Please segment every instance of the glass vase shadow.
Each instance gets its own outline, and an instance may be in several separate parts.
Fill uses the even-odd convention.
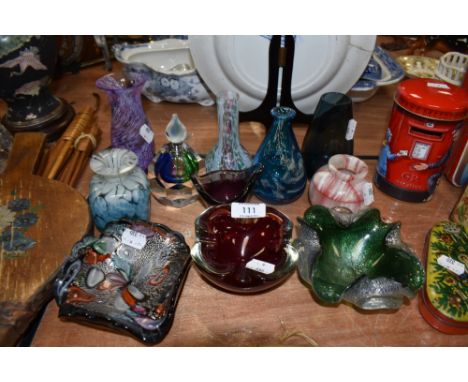
[[[329,159],[336,154],[353,154],[353,139],[346,140],[346,136],[349,122],[353,119],[352,101],[349,97],[341,93],[335,92],[330,92],[322,95],[317,106],[312,120],[307,131],[303,142],[302,149],[307,176],[310,179],[319,168],[327,164]]]
[[[205,165],[207,172],[222,170],[242,170],[250,167],[252,163],[251,158],[248,152],[240,143],[239,130],[238,94],[231,91],[224,91],[218,94],[217,101],[218,135],[218,141],[205,157]]]
[[[111,121],[111,143],[113,148],[121,148],[133,151],[138,156],[138,165],[146,172],[148,167],[154,156],[154,150],[153,137],[150,124],[143,109],[141,98],[141,92],[147,77],[137,73],[129,73],[125,76],[111,73],[100,78],[96,82],[96,86],[107,93],[109,100],[112,114]]]
[[[267,203],[278,204],[284,204],[292,202],[301,196],[305,188],[307,180],[304,167],[303,158],[292,128],[292,121],[296,114],[293,109],[286,107],[274,107],[271,112],[273,118],[273,122],[258,150],[253,161],[254,164],[263,164],[264,170],[254,186],[254,192],[256,196]]]
[[[220,170],[207,173],[203,175],[192,175],[191,179],[202,199],[209,205],[217,205],[225,203],[239,202],[243,202],[247,199],[251,192],[255,182],[262,172],[264,168],[262,164],[258,164],[244,170]]]

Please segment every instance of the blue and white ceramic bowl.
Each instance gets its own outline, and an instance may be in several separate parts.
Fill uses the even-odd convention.
[[[177,39],[167,39],[143,44],[123,44],[115,45],[113,49],[116,59],[124,64],[124,71],[143,73],[148,78],[143,89],[143,94],[149,99],[154,102],[168,101],[178,103],[198,103],[204,106],[212,106],[214,102],[207,89],[196,71],[189,49],[189,41]]]
[[[403,69],[397,61],[396,61],[384,50],[381,47],[377,46],[374,51],[368,65],[358,81],[354,85],[348,94],[351,98],[353,102],[362,102],[372,97],[377,91],[380,86],[387,86],[398,82],[404,77],[405,73]]]

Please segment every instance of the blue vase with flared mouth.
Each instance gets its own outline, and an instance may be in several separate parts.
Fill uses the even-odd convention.
[[[278,204],[286,204],[295,200],[301,196],[305,188],[307,180],[305,173],[303,158],[292,128],[292,121],[297,113],[291,108],[279,106],[272,109],[273,122],[258,150],[253,161],[254,164],[260,163],[264,165],[264,170],[254,186],[254,192],[256,196],[267,203]]]

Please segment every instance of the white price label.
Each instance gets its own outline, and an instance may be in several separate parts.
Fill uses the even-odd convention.
[[[362,186],[362,190],[364,201],[365,206],[368,206],[374,202],[373,186],[372,183],[368,182],[364,182]]]
[[[441,83],[428,82],[427,85],[429,87],[443,89],[450,89],[450,88],[447,84]]]
[[[348,140],[348,141],[353,139],[357,125],[357,121],[354,119],[350,119],[348,123],[345,139]]]
[[[445,268],[459,276],[465,273],[465,268],[464,264],[453,259],[445,255],[442,255],[437,258],[437,263],[441,266]]]
[[[140,129],[139,132],[140,136],[142,136],[144,140],[148,143],[152,143],[153,142],[154,134],[153,132],[147,124],[143,124]]]
[[[132,230],[127,228],[123,231],[122,238],[122,243],[126,245],[130,246],[136,249],[140,250],[145,246],[147,241],[146,239],[146,235],[143,234]]]
[[[255,259],[251,259],[246,265],[246,268],[265,274],[269,274],[273,273],[275,269],[275,265],[267,262]]]
[[[236,218],[261,218],[266,216],[266,205],[263,203],[231,203],[231,217]]]

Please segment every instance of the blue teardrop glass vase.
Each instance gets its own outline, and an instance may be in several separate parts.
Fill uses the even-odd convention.
[[[258,179],[254,187],[254,192],[256,196],[267,203],[276,204],[286,204],[295,200],[301,196],[305,188],[307,180],[304,165],[303,158],[292,128],[292,121],[296,114],[294,110],[290,108],[280,106],[272,109],[273,122],[258,150],[253,160],[254,164],[261,163],[264,167],[264,171]]]

